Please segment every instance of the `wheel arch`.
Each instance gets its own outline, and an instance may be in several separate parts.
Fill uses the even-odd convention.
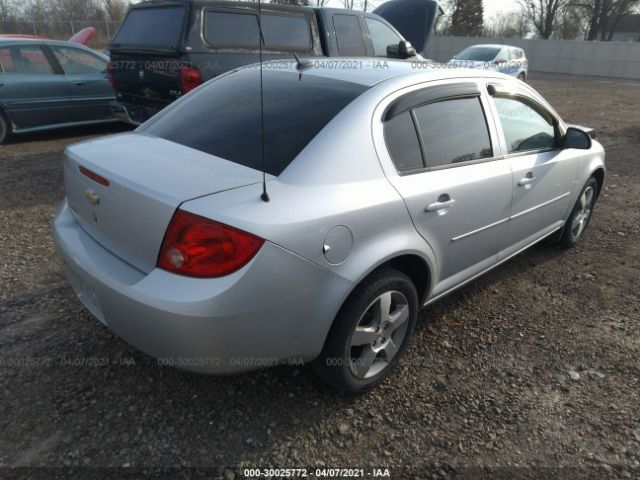
[[[604,167],[598,167],[600,168],[596,168],[591,174],[590,177],[594,177],[596,180],[598,184],[598,190],[596,194],[597,199],[600,195],[603,189],[606,175]]]

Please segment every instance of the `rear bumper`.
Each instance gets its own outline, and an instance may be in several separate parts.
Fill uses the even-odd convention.
[[[110,103],[111,112],[114,117],[124,122],[135,126],[139,126],[161,110],[159,109],[117,101]]]
[[[206,373],[228,373],[265,367],[286,362],[308,362],[320,353],[332,321],[351,285],[348,281],[267,241],[253,260],[239,271],[225,277],[214,279],[197,279],[180,276],[158,269],[146,274],[129,265],[105,249],[81,229],[65,200],[59,208],[54,223],[54,235],[64,269],[73,289],[81,301],[96,317],[116,334],[135,347],[158,359],[160,364]]]

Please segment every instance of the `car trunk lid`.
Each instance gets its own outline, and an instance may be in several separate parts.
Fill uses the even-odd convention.
[[[184,201],[262,181],[262,172],[160,138],[132,133],[99,139],[71,146],[65,151],[64,176],[67,199],[76,219],[85,231],[108,250],[147,274],[155,267],[159,250],[167,227],[176,209]],[[106,186],[101,179],[108,181]]]

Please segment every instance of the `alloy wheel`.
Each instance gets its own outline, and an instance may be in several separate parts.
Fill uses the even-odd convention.
[[[359,379],[366,379],[376,376],[386,368],[397,354],[405,339],[409,322],[410,311],[407,298],[399,291],[387,291],[376,298],[365,310],[360,318],[352,335],[350,343],[350,369],[352,374]]]
[[[574,239],[578,239],[584,231],[588,223],[592,211],[595,195],[595,191],[593,187],[589,186],[582,193],[579,202],[579,208],[574,217],[571,226],[571,234]]]

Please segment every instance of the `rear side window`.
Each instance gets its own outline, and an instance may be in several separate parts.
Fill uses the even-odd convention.
[[[358,17],[353,15],[337,14],[332,16],[334,25],[339,54],[342,56],[366,56],[366,49],[361,26]]]
[[[6,73],[33,74],[53,74],[54,72],[50,64],[41,47],[33,44],[28,46],[13,46],[0,50],[0,62],[2,65],[2,71]]]
[[[216,11],[207,11],[204,34],[207,42],[213,46],[220,46],[254,48],[258,48],[259,35],[258,16],[252,13],[240,13]],[[295,15],[284,15],[262,14],[262,27],[264,39],[264,44],[267,48],[291,50],[307,50],[311,48],[311,33],[309,24],[306,17]]]
[[[179,46],[185,15],[185,6],[168,6],[164,7],[141,8],[133,9],[129,12],[112,42],[112,47],[133,47],[157,49],[175,49]]]
[[[419,169],[424,167],[422,156],[414,123],[410,111],[406,111],[385,122],[384,129],[385,140],[390,154],[399,172],[404,172],[412,170]]]
[[[105,71],[107,66],[107,62],[97,56],[78,48],[52,45],[50,47],[66,74],[96,74]]]
[[[169,109],[169,113],[161,113],[148,123],[140,127],[140,131],[163,138],[258,170],[262,170],[260,73],[260,69],[243,69],[236,72],[219,77],[206,86],[194,92]],[[264,89],[264,114],[265,154],[264,171],[278,176],[311,140],[348,104],[365,90],[363,85],[291,72],[265,69],[263,73]]]
[[[414,110],[424,150],[426,167],[438,167],[463,162],[493,157],[490,137],[483,109],[479,97],[444,100],[421,106]]]

